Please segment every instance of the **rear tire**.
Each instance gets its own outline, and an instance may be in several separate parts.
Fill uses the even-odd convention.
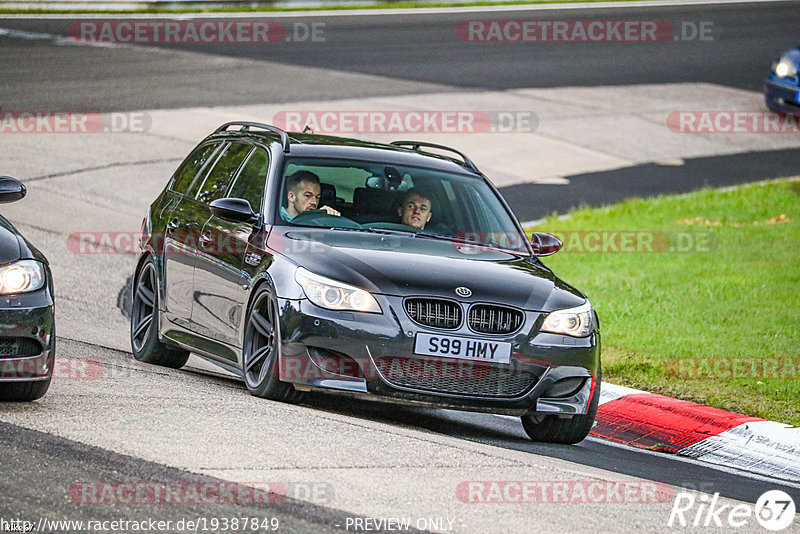
[[[158,326],[159,321],[158,297],[156,268],[152,257],[148,257],[135,277],[133,289],[131,316],[131,347],[135,359],[142,362],[176,369],[182,367],[188,359],[189,351],[168,347],[159,340]]]
[[[565,444],[576,444],[583,440],[591,431],[596,415],[599,403],[601,383],[601,371],[598,367],[595,387],[587,414],[575,415],[568,418],[562,418],[554,414],[550,414],[542,416],[532,415],[521,416],[523,427],[530,438],[535,441]]]
[[[290,383],[279,381],[277,364],[279,352],[280,334],[278,308],[277,301],[268,286],[263,285],[257,291],[248,310],[244,333],[242,363],[246,386],[251,394],[258,397],[292,403],[299,402],[303,392],[296,390]]]

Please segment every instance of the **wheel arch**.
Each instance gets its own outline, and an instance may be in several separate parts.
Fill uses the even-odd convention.
[[[266,270],[259,273],[254,279],[250,287],[243,313],[241,314],[240,323],[238,334],[238,345],[242,348],[239,352],[240,358],[240,365],[242,364],[241,359],[244,346],[244,339],[248,316],[250,310],[254,300],[261,289],[265,286],[269,287],[273,294],[277,295],[273,276]]]
[[[276,255],[273,261],[268,264],[264,264],[263,268],[255,275],[251,283],[245,306],[240,321],[240,326],[237,340],[240,347],[244,347],[244,337],[248,313],[255,297],[264,286],[268,286],[276,298],[302,298],[302,290],[294,280],[294,275],[297,265],[285,258]],[[279,327],[282,332],[285,325],[280,323]],[[283,318],[279,310],[279,321],[282,322]]]
[[[155,264],[157,279],[157,288],[158,292],[157,299],[159,311],[163,312],[166,311],[164,307],[164,290],[163,269],[162,270],[163,263],[158,255],[148,249],[140,255],[134,271],[134,275],[131,280],[131,292],[133,292],[141,270],[145,263],[151,258]],[[134,297],[131,294],[131,299]]]

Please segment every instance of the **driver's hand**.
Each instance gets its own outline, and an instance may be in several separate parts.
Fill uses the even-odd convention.
[[[340,212],[328,206],[322,206],[320,209],[325,211],[327,214],[335,216],[341,216]]]

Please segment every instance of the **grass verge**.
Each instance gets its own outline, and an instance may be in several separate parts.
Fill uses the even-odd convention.
[[[581,208],[570,213],[568,218],[549,217],[530,230],[546,231],[561,237],[565,244],[561,252],[544,260],[559,276],[588,294],[601,320],[604,380],[738,412],[800,426],[800,177],[721,190],[706,189],[689,194],[630,200],[604,208]]]

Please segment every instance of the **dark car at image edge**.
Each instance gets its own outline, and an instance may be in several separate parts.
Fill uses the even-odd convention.
[[[413,140],[386,144],[305,133],[288,133],[267,124],[234,121],[221,126],[190,153],[149,208],[143,222],[142,254],[135,270],[131,315],[131,339],[134,356],[140,361],[178,368],[186,363],[190,351],[243,378],[248,390],[256,396],[296,403],[304,391],[315,390],[395,403],[520,416],[527,434],[534,440],[576,444],[590,432],[597,409],[601,381],[599,321],[585,295],[561,280],[538,259],[559,250],[561,242],[550,234],[534,233],[529,240],[497,190],[466,155],[448,147]],[[315,208],[286,221],[287,177],[302,171],[319,176],[317,208],[334,208],[334,214]],[[422,229],[398,221],[400,203],[408,191],[422,191],[432,202],[430,223]]]
[[[21,235],[8,220],[0,215],[0,401],[32,401],[40,398],[47,392],[53,375],[55,359],[55,328],[52,277],[47,259],[37,248]],[[14,202],[26,196],[26,188],[20,181],[7,176],[0,176],[0,203]]]
[[[800,117],[800,45],[799,45],[782,53],[778,59],[772,64],[770,72],[764,82],[764,94],[766,105],[771,109],[777,112]]]

